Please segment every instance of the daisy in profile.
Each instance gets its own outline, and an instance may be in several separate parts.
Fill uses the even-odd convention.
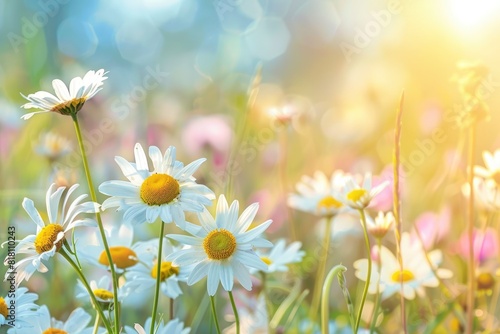
[[[184,211],[201,212],[205,206],[210,206],[215,195],[208,187],[196,183],[193,174],[206,159],[199,159],[186,166],[176,160],[176,147],[169,147],[164,154],[155,146],[149,147],[149,155],[153,163],[154,170],[150,172],[145,152],[140,144],[136,144],[134,149],[135,157],[135,165],[118,156],[115,160],[123,172],[124,176],[128,178],[129,182],[116,180],[103,182],[99,187],[100,192],[111,197],[105,200],[102,205],[103,209],[114,207],[124,211],[124,221],[138,224],[146,222],[153,223],[159,216],[164,223],[174,222],[181,228],[185,228],[186,224]]]
[[[263,294],[260,294],[257,298],[247,297],[242,294],[238,296],[237,302],[240,321],[240,329],[241,333],[252,334],[257,334],[268,333],[269,329],[269,316],[267,310],[266,301]],[[231,325],[222,332],[225,334],[234,334],[238,333],[235,323]],[[230,322],[234,321],[234,317],[231,315],[227,315],[226,320]]]
[[[90,286],[98,302],[105,304],[113,303],[113,290],[111,277],[107,276],[103,276],[99,281],[91,280],[90,282]],[[76,288],[76,298],[83,299],[90,301],[90,296],[87,290],[83,284],[79,279]],[[127,296],[128,292],[122,285],[118,289],[118,301],[121,302]]]
[[[157,259],[159,240],[154,239],[149,241],[137,244],[139,264],[126,272],[125,276],[127,283],[124,285],[129,289],[135,292],[143,292],[154,288],[157,280],[158,261]],[[178,248],[172,246],[169,241],[164,238],[163,242],[160,281],[160,288],[163,294],[170,298],[175,299],[182,293],[178,282],[185,282],[193,266],[186,266],[180,267],[167,260],[167,256],[179,250]]]
[[[347,209],[340,198],[345,175],[342,170],[336,170],[332,175],[330,179],[323,173],[319,171],[315,172],[313,177],[304,175],[301,180],[296,186],[297,194],[291,194],[288,198],[288,205],[293,208],[302,211],[307,212],[324,217],[331,217]]]
[[[487,151],[483,151],[483,159],[486,167],[478,166],[474,166],[474,174],[481,177],[485,178],[487,180],[492,180],[498,186],[500,186],[500,148],[493,153],[493,154]]]
[[[379,255],[382,268],[378,269],[378,264],[374,263],[368,292],[372,294],[377,293],[378,273],[380,269],[380,281],[379,290],[383,299],[387,299],[396,293],[401,291],[401,282],[403,286],[403,296],[409,300],[413,300],[417,294],[421,297],[425,297],[425,287],[437,287],[439,283],[438,279],[433,272],[427,261],[422,245],[416,239],[412,242],[409,233],[402,233],[401,247],[403,262],[403,270],[401,271],[397,258],[390,250],[382,246]],[[433,250],[428,253],[429,258],[434,268],[437,268],[437,275],[441,278],[451,278],[452,272],[446,269],[438,268],[442,261],[442,254],[440,250]],[[362,280],[366,280],[368,263],[368,259],[362,259],[354,262],[355,276]]]
[[[365,208],[370,204],[371,200],[383,190],[389,183],[389,181],[385,181],[376,186],[372,188],[372,177],[371,173],[366,173],[361,184],[356,180],[361,178],[359,176],[355,176],[349,175],[345,177],[344,182],[344,186],[342,190],[342,196],[340,199],[343,203],[353,209],[361,210]]]
[[[215,296],[220,282],[226,291],[232,291],[235,278],[247,290],[251,290],[252,284],[247,266],[263,271],[267,269],[265,262],[253,251],[253,247],[272,247],[271,243],[260,236],[268,228],[272,221],[269,220],[249,230],[258,209],[258,203],[251,204],[238,218],[239,204],[236,200],[229,206],[224,195],[219,196],[215,219],[205,208],[198,216],[202,229],[187,231],[194,236],[169,234],[168,237],[183,244],[192,246],[171,254],[166,259],[181,267],[196,264],[187,280],[188,285],[194,284],[207,275],[207,291],[210,296]]]
[[[37,315],[37,311],[39,306],[34,303],[38,298],[38,295],[34,293],[29,293],[27,288],[21,287],[16,290],[15,293],[8,293],[5,298],[0,297],[0,327],[5,326],[15,326],[16,328],[31,327],[28,320]],[[15,308],[11,308],[13,304]]]
[[[388,212],[385,214],[381,211],[379,211],[377,216],[374,220],[367,214],[367,231],[373,236],[380,239],[384,237],[387,233],[395,224],[395,218],[392,212]]]
[[[27,109],[36,108],[42,111],[25,114],[21,118],[26,120],[39,113],[54,112],[64,115],[76,115],[83,106],[85,102],[93,97],[98,92],[102,89],[103,81],[107,79],[104,75],[108,73],[101,69],[97,71],[88,71],[84,77],[76,77],[72,79],[68,88],[61,80],[57,79],[53,80],[52,84],[56,95],[43,91],[39,91],[33,94],[27,96],[21,95],[29,101],[21,107]]]
[[[96,226],[95,220],[88,218],[76,218],[83,213],[94,213],[99,211],[99,204],[92,202],[81,203],[87,196],[86,194],[80,195],[69,205],[69,198],[79,185],[75,184],[65,193],[65,187],[56,188],[54,183],[49,188],[46,194],[46,200],[48,220],[48,225],[44,222],[31,199],[25,198],[22,204],[23,207],[37,227],[36,234],[28,236],[22,240],[17,240],[18,244],[15,249],[16,254],[25,254],[28,256],[14,264],[15,279],[17,286],[24,280],[28,281],[32,274],[36,271],[43,272],[47,272],[48,268],[42,263],[55,255],[61,249],[69,231],[78,226]],[[5,280],[10,276],[8,271],[5,276]],[[59,214],[60,203],[62,202],[62,206]]]
[[[33,327],[25,327],[9,331],[9,334],[13,333],[18,334],[46,334],[50,333],[65,334],[82,334],[87,332],[87,326],[91,320],[91,316],[81,308],[78,308],[73,311],[65,322],[56,320],[57,319],[51,317],[47,306],[44,305],[39,308],[37,316],[33,317],[30,322]]]
[[[158,334],[190,334],[190,328],[184,328],[184,323],[177,319],[171,319],[166,325],[161,321],[155,325],[156,330],[155,333]],[[139,324],[135,324],[134,329],[130,328],[129,326],[125,326],[125,334],[149,334],[151,329],[152,319],[148,318],[143,327]]]
[[[283,239],[281,239],[276,242],[274,246],[270,251],[265,253],[257,251],[257,253],[260,257],[262,261],[266,263],[268,267],[263,272],[267,273],[280,272],[284,272],[288,271],[288,264],[301,262],[305,252],[300,250],[302,243],[297,241],[290,244],[291,245],[286,246],[286,241]],[[253,274],[254,270],[251,271]]]

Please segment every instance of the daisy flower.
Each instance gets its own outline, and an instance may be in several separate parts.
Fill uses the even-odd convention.
[[[29,293],[27,288],[22,287],[17,289],[14,293],[9,292],[5,298],[0,297],[0,328],[4,325],[13,326],[17,328],[31,326],[28,320],[37,315],[37,311],[39,306],[34,303],[38,298],[37,294],[33,293]]]
[[[262,271],[266,273],[280,272],[284,272],[288,271],[288,264],[301,262],[305,252],[300,250],[302,243],[297,241],[292,243],[287,247],[284,239],[280,239],[268,253],[257,252],[263,262],[265,262],[268,266],[266,270]]]
[[[69,334],[82,334],[91,320],[91,316],[81,308],[78,308],[73,311],[65,322],[59,321],[51,317],[47,306],[44,305],[39,308],[37,316],[33,317],[30,322],[33,327],[24,327],[21,329],[16,329],[8,333],[23,334],[44,334],[48,333]]]
[[[136,265],[138,261],[136,246],[132,244],[133,238],[133,228],[129,223],[124,223],[119,226],[107,227],[105,229],[106,237],[113,262],[117,273],[122,273],[126,270]],[[96,233],[84,235],[83,240],[79,238],[76,245],[85,244],[85,247],[76,249],[79,253],[80,259],[94,266],[109,270],[109,263],[106,252],[98,231],[94,232]]]
[[[205,208],[198,216],[201,224],[201,229],[188,231],[192,236],[170,234],[166,236],[181,243],[192,246],[174,253],[167,257],[167,261],[173,261],[175,265],[184,266],[196,264],[189,276],[187,282],[189,286],[207,276],[207,291],[210,296],[215,296],[220,281],[225,291],[232,291],[234,278],[236,278],[246,290],[251,290],[252,284],[247,266],[264,271],[268,267],[253,250],[253,247],[272,247],[271,243],[260,236],[268,228],[272,221],[268,220],[260,225],[248,230],[254,219],[258,209],[258,203],[251,204],[238,218],[239,204],[235,199],[229,207],[224,195],[220,195],[217,206],[215,219]]]
[[[393,213],[389,212],[385,214],[379,210],[377,217],[373,220],[368,214],[367,217],[367,229],[370,234],[377,238],[383,238],[386,234],[395,224],[395,219]]]
[[[257,334],[268,333],[269,329],[269,318],[267,310],[266,301],[263,294],[260,294],[257,299],[244,297],[244,295],[239,295],[238,300],[236,303],[238,310],[240,321],[240,332],[248,334]],[[238,333],[235,322],[223,331],[224,334],[233,334]],[[226,320],[232,322],[236,319],[231,315],[227,315]]]
[[[380,279],[379,291],[383,300],[388,298],[396,293],[401,291],[401,281],[403,286],[403,295],[406,299],[413,300],[416,294],[422,297],[425,296],[425,287],[437,287],[439,282],[428,263],[422,245],[417,241],[412,242],[409,233],[402,233],[401,248],[403,260],[403,270],[401,271],[397,258],[390,250],[382,246],[379,255],[380,257],[381,267],[379,270],[377,262],[373,264],[372,275],[368,292],[372,294],[377,293],[377,283]],[[355,276],[364,281],[367,277],[368,259],[362,259],[354,262]],[[442,254],[440,250],[435,250],[428,253],[429,258],[432,263],[434,268],[438,267],[442,261]],[[441,278],[451,278],[452,272],[446,269],[438,268],[437,275]],[[378,275],[380,269],[380,278]]]
[[[108,304],[113,302],[113,290],[112,281],[109,276],[103,276],[99,281],[91,280],[90,282],[90,286],[96,298],[99,302]],[[88,291],[80,280],[78,280],[76,292],[76,297],[80,299],[86,299],[90,301],[90,297]],[[122,302],[121,301],[127,296],[128,292],[122,285],[118,289],[118,301]]]
[[[488,211],[496,211],[500,210],[500,189],[495,181],[488,179],[484,179],[480,177],[474,177],[473,181],[474,193],[474,200],[477,206],[481,209]],[[470,193],[469,188],[469,184],[465,183],[462,187],[462,191],[464,195],[468,198]]]
[[[388,181],[384,181],[377,186],[372,188],[372,177],[371,173],[366,173],[363,179],[362,186],[354,178],[360,178],[351,175],[347,175],[344,180],[344,186],[342,190],[342,196],[340,199],[344,204],[354,209],[361,210],[365,208],[370,204],[371,200],[383,190],[389,183]]]
[[[38,145],[35,148],[35,152],[40,155],[46,157],[50,160],[53,161],[62,157],[73,151],[70,143],[67,139],[52,132],[41,134]]]
[[[69,88],[59,79],[52,80],[52,84],[56,95],[44,91],[40,91],[27,96],[21,95],[29,101],[21,107],[27,109],[34,108],[41,109],[41,111],[24,114],[21,118],[26,120],[39,113],[54,112],[64,115],[76,115],[83,106],[85,102],[93,97],[98,92],[102,89],[103,81],[108,78],[104,76],[107,72],[102,69],[95,71],[88,71],[83,78],[78,77],[72,78]]]
[[[125,277],[127,281],[126,285],[127,289],[133,290],[135,292],[139,292],[154,288],[157,278],[157,269],[158,271],[157,259],[159,239],[154,239],[149,241],[138,244],[138,256],[140,264],[132,268],[126,272]],[[161,273],[161,281],[160,288],[163,294],[173,299],[177,298],[182,292],[179,286],[180,281],[185,282],[193,266],[186,266],[180,267],[167,260],[167,256],[179,250],[174,247],[164,237],[162,250]]]
[[[26,254],[27,257],[19,261],[14,265],[15,281],[18,286],[23,279],[27,281],[36,270],[43,273],[49,271],[43,262],[54,256],[61,248],[68,232],[78,226],[96,226],[95,220],[88,218],[75,219],[82,213],[94,213],[99,211],[99,204],[92,202],[79,203],[88,196],[85,194],[79,196],[68,206],[69,197],[79,185],[75,184],[64,194],[66,187],[61,187],[57,188],[53,183],[49,188],[46,194],[46,204],[49,223],[45,224],[31,199],[25,198],[22,204],[23,207],[37,227],[37,231],[35,235],[30,235],[22,240],[18,240],[19,243],[15,249],[16,254]],[[58,212],[61,202],[63,202],[60,215]],[[5,276],[5,281],[11,275],[7,272]]]
[[[156,325],[156,329],[155,334],[190,334],[190,328],[184,328],[184,323],[177,319],[172,319],[165,325],[162,320]],[[152,319],[148,318],[143,326],[139,325],[140,324],[135,324],[134,329],[130,328],[129,326],[125,326],[125,334],[149,334],[151,329],[151,325]]]
[[[481,166],[474,166],[474,174],[482,177],[486,179],[493,180],[497,186],[500,185],[500,148],[493,153],[493,154],[487,151],[483,151],[483,157],[486,168]]]
[[[131,163],[120,157],[114,158],[129,182],[116,180],[105,182],[98,187],[101,193],[112,196],[104,201],[103,208],[118,207],[118,210],[124,210],[124,221],[136,224],[146,222],[153,223],[159,216],[164,223],[175,222],[180,228],[184,228],[186,224],[184,211],[198,212],[202,211],[205,205],[209,206],[215,197],[213,192],[205,186],[196,183],[193,174],[206,159],[199,159],[184,167],[183,163],[176,160],[176,152],[175,147],[169,147],[163,156],[157,146],[150,146],[149,155],[153,163],[154,171],[150,172],[145,153],[141,145],[136,143],[134,151],[136,164]]]
[[[338,170],[334,172],[329,180],[325,174],[319,171],[315,172],[313,177],[303,175],[301,182],[297,183],[296,188],[298,194],[291,194],[288,198],[288,204],[291,208],[325,217],[332,216],[347,209],[340,199],[341,195],[341,189],[344,182],[344,175],[343,171]]]

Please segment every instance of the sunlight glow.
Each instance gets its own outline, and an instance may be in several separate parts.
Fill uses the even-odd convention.
[[[500,2],[496,0],[449,0],[449,5],[453,19],[461,26],[465,28],[469,28],[476,27],[488,19],[493,17],[494,13],[500,9]]]

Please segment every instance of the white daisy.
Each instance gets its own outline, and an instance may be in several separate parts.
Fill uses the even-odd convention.
[[[113,290],[112,281],[111,277],[107,276],[103,276],[99,281],[91,280],[90,282],[90,286],[97,300],[102,303],[113,303]],[[87,290],[83,284],[80,280],[78,280],[76,290],[76,297],[80,299],[85,299],[90,301],[90,296]],[[127,296],[128,292],[122,285],[118,289],[118,301],[121,302]]]
[[[365,208],[369,205],[371,200],[383,190],[389,183],[389,181],[386,181],[373,188],[372,187],[372,177],[371,173],[366,173],[363,179],[362,185],[355,180],[360,178],[360,176],[356,176],[348,175],[344,178],[344,186],[342,190],[342,196],[340,199],[344,204],[354,209],[361,210]]]
[[[401,248],[403,260],[403,271],[400,270],[399,262],[394,254],[383,245],[379,254],[381,263],[379,292],[381,292],[382,299],[386,299],[393,295],[401,290],[401,281],[403,284],[403,294],[405,298],[410,300],[414,299],[417,293],[420,297],[425,297],[425,291],[424,287],[437,287],[439,283],[438,279],[434,274],[426,259],[424,251],[421,244],[416,241],[412,242],[409,233],[402,233]],[[442,261],[442,253],[439,249],[427,253],[434,268],[437,268],[437,275],[441,278],[451,278],[452,272],[446,269],[438,268]],[[367,277],[368,259],[362,259],[354,262],[354,266],[356,270],[355,275],[360,279],[364,281]],[[369,293],[375,294],[377,291],[378,274],[379,270],[376,262],[373,266],[369,289]]]
[[[297,241],[292,243],[287,247],[285,239],[281,239],[276,242],[274,246],[270,251],[271,252],[263,253],[257,250],[257,253],[260,257],[268,266],[266,270],[262,271],[266,273],[280,272],[284,272],[288,271],[288,264],[301,262],[305,252],[300,250],[302,243]],[[252,273],[256,271],[251,270]]]
[[[140,263],[126,272],[125,277],[127,281],[126,288],[136,292],[141,292],[155,287],[157,278],[158,263],[157,259],[159,239],[154,239],[149,241],[137,244],[138,256]],[[178,248],[172,246],[170,242],[164,238],[162,250],[161,273],[161,281],[160,288],[163,294],[173,299],[177,298],[182,292],[179,286],[179,282],[185,282],[193,266],[178,266],[167,260],[167,256],[179,250]]]
[[[486,168],[481,166],[474,166],[474,174],[482,177],[486,179],[493,180],[497,186],[500,186],[500,148],[493,153],[493,154],[487,151],[483,151],[483,157]]]
[[[383,212],[379,211],[377,216],[374,221],[368,214],[366,217],[367,229],[370,234],[377,238],[383,238],[386,234],[395,224],[395,218],[392,212],[389,212],[385,214]]]
[[[329,180],[325,174],[319,171],[315,172],[312,178],[306,175],[302,176],[301,182],[297,183],[296,188],[298,194],[291,194],[288,198],[288,205],[293,208],[321,216],[332,216],[347,209],[340,199],[342,187],[344,183],[344,172],[340,170],[336,170]]]
[[[120,181],[107,181],[100,185],[99,190],[104,194],[112,196],[104,201],[103,208],[118,207],[118,210],[124,210],[124,221],[136,224],[147,222],[153,223],[159,216],[164,223],[175,222],[180,228],[184,228],[186,224],[184,211],[201,212],[205,205],[209,206],[215,198],[214,193],[206,186],[196,183],[193,174],[206,159],[199,159],[184,167],[182,163],[176,160],[176,152],[175,147],[169,147],[163,156],[157,146],[150,146],[149,155],[153,163],[154,171],[150,173],[147,159],[141,144],[136,144],[134,151],[136,164],[130,163],[120,156],[114,159],[130,182]]]
[[[165,325],[162,320],[156,325],[156,329],[155,334],[190,334],[190,328],[184,328],[184,323],[177,319],[172,319]],[[130,328],[129,326],[125,326],[125,334],[149,334],[151,329],[151,325],[152,319],[148,318],[143,326],[139,325],[140,324],[135,324],[134,329]]]
[[[83,106],[85,102],[93,97],[98,92],[102,89],[103,81],[108,78],[104,76],[107,72],[102,69],[96,71],[88,71],[83,78],[77,77],[72,79],[68,90],[67,86],[62,81],[58,79],[53,80],[52,83],[56,96],[45,91],[39,91],[33,94],[29,94],[27,97],[21,94],[26,99],[30,101],[21,107],[27,109],[34,108],[43,110],[23,115],[21,118],[25,120],[29,119],[35,114],[49,112],[56,112],[65,115],[75,115]]]
[[[49,333],[66,334],[82,334],[91,320],[91,316],[81,308],[78,308],[73,311],[65,322],[59,321],[51,317],[47,306],[44,305],[39,308],[37,316],[32,317],[30,323],[34,327],[24,327],[20,329],[14,329],[9,331],[9,334],[13,333],[18,334],[45,334]]]
[[[37,315],[37,311],[39,306],[34,303],[38,298],[38,295],[34,293],[29,293],[27,288],[23,287],[17,289],[13,292],[8,293],[5,298],[0,297],[0,328],[4,325],[9,326],[15,326],[16,328],[27,327],[31,326],[28,321],[28,320]]]
[[[52,161],[60,158],[68,154],[72,151],[72,147],[70,142],[65,138],[49,131],[48,133],[41,134],[38,144],[35,148],[35,152],[40,155],[46,157]]]
[[[474,193],[474,200],[476,205],[481,209],[487,211],[500,211],[500,189],[496,182],[490,179],[484,179],[481,177],[474,177],[473,181]],[[469,184],[465,183],[462,187],[462,192],[466,198],[469,198],[470,193],[469,188]]]
[[[233,281],[235,277],[246,290],[251,290],[252,284],[247,266],[266,271],[267,266],[253,250],[253,247],[272,247],[271,243],[260,236],[268,228],[272,221],[268,220],[260,225],[248,230],[254,219],[258,209],[258,203],[251,204],[238,218],[239,204],[235,199],[229,207],[224,195],[219,196],[215,220],[205,208],[198,216],[201,224],[201,229],[187,231],[194,236],[176,235],[166,235],[170,238],[192,247],[178,251],[168,256],[167,260],[172,261],[181,267],[196,264],[188,278],[187,285],[192,285],[207,275],[207,291],[210,296],[215,295],[220,281],[225,291],[231,291],[233,287]]]
[[[105,227],[106,238],[116,272],[120,274],[126,270],[136,265],[138,261],[136,245],[133,245],[133,227],[128,223],[123,223],[119,226]],[[92,235],[87,233],[77,240],[77,250],[82,261],[104,269],[109,270],[109,263],[99,231],[95,231]],[[79,245],[85,245],[85,247],[79,247]]]
[[[99,211],[99,204],[92,202],[79,203],[88,196],[85,194],[81,195],[74,200],[68,208],[67,204],[70,196],[78,186],[78,184],[73,185],[64,195],[65,187],[56,188],[54,183],[49,188],[46,194],[46,204],[49,223],[45,224],[31,199],[25,198],[21,204],[30,217],[37,226],[37,230],[36,235],[30,235],[22,240],[18,240],[19,243],[15,249],[16,254],[27,254],[27,257],[19,261],[14,265],[15,279],[16,284],[19,285],[22,280],[28,280],[35,271],[47,272],[47,267],[42,263],[54,256],[57,251],[62,247],[67,233],[77,226],[96,226],[95,220],[88,218],[75,219],[82,213],[94,213]],[[10,276],[8,271],[5,276],[5,281]],[[61,202],[63,202],[60,214],[58,213]]]
[[[240,332],[247,334],[261,334],[268,333],[269,329],[269,318],[267,310],[266,301],[264,295],[260,294],[257,298],[247,298],[242,294],[238,296],[237,304],[240,323]],[[224,334],[233,334],[238,333],[235,322],[223,331]],[[234,322],[234,316],[228,315],[225,319],[230,322]],[[238,300],[243,305],[239,305]]]

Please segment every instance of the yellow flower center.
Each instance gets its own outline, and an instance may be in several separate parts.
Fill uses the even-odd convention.
[[[490,290],[494,287],[495,281],[494,277],[489,273],[480,273],[477,278],[477,282],[478,290]]]
[[[51,111],[59,113],[63,115],[67,115],[76,114],[83,106],[86,101],[86,97],[80,97],[82,98],[78,98],[63,102],[55,106],[51,109]]]
[[[172,262],[163,262],[161,263],[160,276],[160,280],[163,281],[174,275],[178,275],[179,273],[179,267],[176,267],[172,266]],[[151,276],[156,279],[157,277],[158,264],[155,264],[152,269],[151,272]]]
[[[177,180],[167,174],[153,174],[144,180],[141,186],[140,191],[140,196],[143,201],[147,204],[151,206],[157,205],[161,205],[169,203],[176,198],[180,193],[180,186]]]
[[[415,277],[413,273],[410,271],[405,269],[401,271],[397,271],[392,274],[391,279],[395,282],[399,282],[397,283],[403,282],[407,282],[413,280]]]
[[[50,224],[44,227],[43,227],[36,237],[34,243],[36,250],[39,254],[49,251],[52,249],[59,233],[64,231],[63,227],[58,224]],[[55,244],[57,252],[61,248],[64,240],[64,236],[62,239]]]
[[[61,329],[53,328],[49,328],[42,333],[43,334],[68,334],[67,332]]]
[[[319,201],[317,205],[318,209],[324,208],[327,209],[337,209],[343,206],[343,204],[331,196],[326,196]]]
[[[113,293],[105,289],[99,289],[101,288],[93,290],[94,295],[102,300],[106,301],[114,299],[113,298]]]
[[[119,246],[111,246],[109,248],[114,265],[121,269],[124,269],[133,266],[138,262],[136,253],[131,249],[127,247]],[[98,262],[106,266],[109,266],[109,263],[106,252],[103,250],[99,257]]]
[[[367,192],[365,189],[354,189],[347,194],[347,199],[351,201],[356,202],[360,200]]]
[[[269,258],[265,256],[261,256],[263,257],[260,257],[262,261],[268,265],[271,265],[272,264],[272,260]]]
[[[8,308],[4,299],[5,298],[0,297],[0,314],[4,316],[4,318],[6,318],[8,314]]]
[[[217,260],[223,260],[228,258],[235,252],[236,248],[236,239],[233,234],[225,229],[212,230],[203,240],[203,245],[205,252],[210,259]]]

